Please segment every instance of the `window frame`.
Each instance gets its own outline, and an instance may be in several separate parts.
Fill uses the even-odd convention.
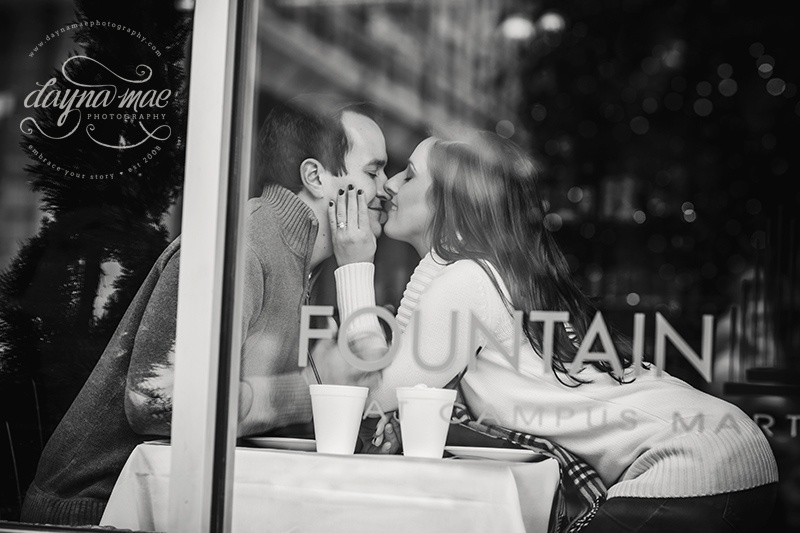
[[[169,532],[230,531],[235,444],[238,418],[239,369],[243,283],[244,208],[251,165],[253,126],[246,118],[253,116],[256,68],[256,39],[258,0],[198,0],[195,7],[192,37],[184,201],[177,320],[169,501]]]

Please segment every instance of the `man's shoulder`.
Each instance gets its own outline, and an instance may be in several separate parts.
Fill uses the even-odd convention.
[[[175,269],[179,268],[181,237],[179,235],[164,249],[156,260],[151,270],[151,274],[156,273],[161,274],[171,265],[175,265]]]
[[[258,256],[261,262],[267,264],[284,264],[287,258],[302,259],[309,250],[306,241],[310,224],[307,216],[297,216],[297,211],[287,210],[262,198],[256,198],[248,201],[245,235],[246,247]]]
[[[271,255],[280,254],[281,242],[281,227],[280,220],[272,207],[260,198],[247,200],[247,216],[245,222],[245,238],[246,248],[256,253],[262,261],[268,261]]]
[[[180,255],[181,240],[181,236],[179,234],[164,250],[159,257],[159,262],[163,262],[163,264],[173,259],[173,258],[178,259]]]

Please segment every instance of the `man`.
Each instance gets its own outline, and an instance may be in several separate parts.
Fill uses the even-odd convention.
[[[274,108],[263,124],[258,143],[258,181],[263,184],[261,196],[248,201],[247,213],[239,418],[239,435],[251,435],[292,424],[307,423],[311,420],[308,370],[297,368],[301,306],[306,303],[314,269],[333,253],[327,214],[331,202],[345,195],[350,202],[362,197],[368,205],[371,232],[379,236],[387,157],[384,136],[366,106],[323,95],[304,95]],[[22,521],[71,525],[98,524],[113,486],[131,451],[149,435],[168,436],[170,432],[180,239],[176,239],[162,254],[141,287],[89,379],[46,446],[34,480],[27,493],[21,516]]]

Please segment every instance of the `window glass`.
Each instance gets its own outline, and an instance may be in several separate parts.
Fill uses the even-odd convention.
[[[209,246],[226,248],[224,258],[212,270],[221,283],[220,370],[209,363],[207,390],[217,390],[218,401],[193,406],[217,419],[214,459],[212,529],[224,530],[223,510],[247,517],[254,502],[235,495],[222,478],[258,483],[258,471],[231,472],[245,448],[287,446],[297,450],[315,437],[308,383],[337,381],[305,360],[333,349],[333,339],[304,339],[303,331],[328,329],[343,318],[336,273],[342,262],[374,261],[374,302],[394,314],[425,249],[417,246],[426,229],[424,211],[412,211],[401,225],[397,197],[400,185],[411,198],[415,148],[426,138],[477,128],[511,141],[537,161],[541,224],[564,253],[562,269],[589,298],[609,325],[641,346],[645,358],[689,384],[736,404],[761,426],[778,460],[781,483],[772,525],[775,531],[799,526],[790,503],[796,500],[796,429],[800,288],[796,226],[798,197],[790,181],[798,162],[790,141],[798,118],[796,67],[786,12],[714,2],[706,6],[649,2],[265,0],[241,3],[229,57],[233,87],[226,117],[222,159],[231,158],[215,199],[228,207],[223,237]],[[0,520],[24,520],[23,501],[30,485],[49,491],[47,442],[58,457],[71,440],[56,431],[71,405],[115,440],[133,432],[118,467],[141,439],[169,437],[171,418],[176,263],[169,260],[180,228],[187,105],[189,2],[150,4],[110,18],[88,7],[76,17],[70,1],[0,6],[4,65],[0,97],[0,365]],[[337,257],[333,240],[342,196],[350,199],[349,185],[363,197],[369,231],[375,236],[374,257]],[[111,89],[142,91],[110,107],[101,100],[70,113],[56,105],[56,89]],[[226,450],[225,398],[229,393],[237,454]],[[304,513],[325,515],[324,507],[303,504],[303,483],[286,488]],[[107,396],[89,376],[116,376],[120,397]],[[102,354],[126,349],[131,361],[119,370]],[[375,429],[365,422],[355,451],[366,452]],[[103,426],[108,406],[115,410],[118,427]],[[295,527],[278,509],[273,524]],[[137,520],[132,529],[168,529]],[[79,468],[99,463],[78,457]],[[309,305],[321,316],[305,320]]]
[[[544,203],[543,224],[564,252],[567,270],[612,326],[641,341],[646,361],[657,358],[656,320],[669,324],[697,355],[713,360],[713,370],[707,374],[670,340],[663,353],[665,370],[699,388],[738,404],[754,417],[770,392],[758,389],[759,380],[797,367],[791,355],[800,342],[789,325],[798,308],[796,218],[781,191],[795,161],[780,141],[796,119],[794,69],[778,75],[776,69],[789,32],[771,13],[756,13],[726,4],[688,9],[672,6],[503,1],[429,2],[324,2],[283,0],[261,3],[259,18],[259,67],[255,127],[259,129],[272,109],[301,94],[330,93],[377,106],[388,158],[384,171],[388,179],[403,171],[417,144],[434,132],[454,125],[489,130],[520,145],[543,165],[538,185]],[[386,227],[377,242],[375,295],[377,304],[397,308],[420,253],[407,243],[392,238]],[[320,262],[308,303],[338,307],[333,257]],[[741,27],[755,28],[760,23],[774,29],[775,43],[765,43]],[[785,395],[771,419],[783,421],[792,408]],[[701,27],[715,27],[722,16],[727,29],[711,39]],[[644,330],[635,330],[635,314],[643,314]],[[260,194],[260,182],[251,180],[251,196]],[[773,440],[777,455],[784,457],[779,439]],[[788,437],[791,424],[782,423],[780,431]]]

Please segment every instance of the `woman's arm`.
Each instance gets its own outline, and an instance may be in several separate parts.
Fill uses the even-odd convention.
[[[337,289],[337,301],[341,324],[352,314],[361,309],[376,306],[374,286],[374,266],[373,262],[376,249],[376,238],[372,231],[366,200],[361,190],[355,192],[351,187],[346,194],[340,194],[335,202],[330,201],[328,211],[329,228],[334,255],[339,266],[334,273]],[[355,319],[353,324],[339,334],[346,334],[351,344],[365,340],[373,345],[373,352],[378,355],[382,354],[386,348],[382,330],[375,315],[365,315]],[[358,352],[365,356],[366,345],[362,345]]]
[[[340,324],[344,325],[345,321],[356,311],[377,306],[374,288],[374,263],[360,262],[345,265],[338,268],[334,271],[339,312]],[[347,331],[341,330],[338,335],[346,335],[351,351],[363,359],[369,360],[378,359],[389,349],[382,329],[376,315],[370,313],[355,318],[347,328]]]
[[[487,317],[486,284],[491,282],[479,265],[472,261],[459,261],[447,267],[428,286],[420,296],[413,318],[399,340],[398,349],[390,365],[381,371],[378,385],[371,388],[367,405],[377,404],[384,413],[397,409],[396,388],[424,384],[430,387],[443,387],[469,364],[476,348],[484,344],[483,335],[475,335],[476,346],[472,346],[473,317],[491,328],[491,317]]]
[[[395,389],[402,386],[412,386],[422,383],[432,387],[444,386],[467,365],[473,352],[471,345],[472,315],[487,325],[486,284],[491,282],[479,265],[471,261],[460,261],[444,269],[424,290],[419,299],[414,316],[399,339],[393,340],[398,348],[390,366],[372,376],[372,381],[378,376],[378,384],[371,387],[368,405],[375,401],[384,413],[397,408]],[[383,357],[389,348],[377,323],[370,325],[364,322],[356,322],[348,332],[350,349],[357,357],[373,359]],[[337,288],[340,304],[340,314],[343,320],[355,309],[372,305],[367,299],[360,299],[355,295],[365,280],[354,281],[350,276],[337,278]]]

